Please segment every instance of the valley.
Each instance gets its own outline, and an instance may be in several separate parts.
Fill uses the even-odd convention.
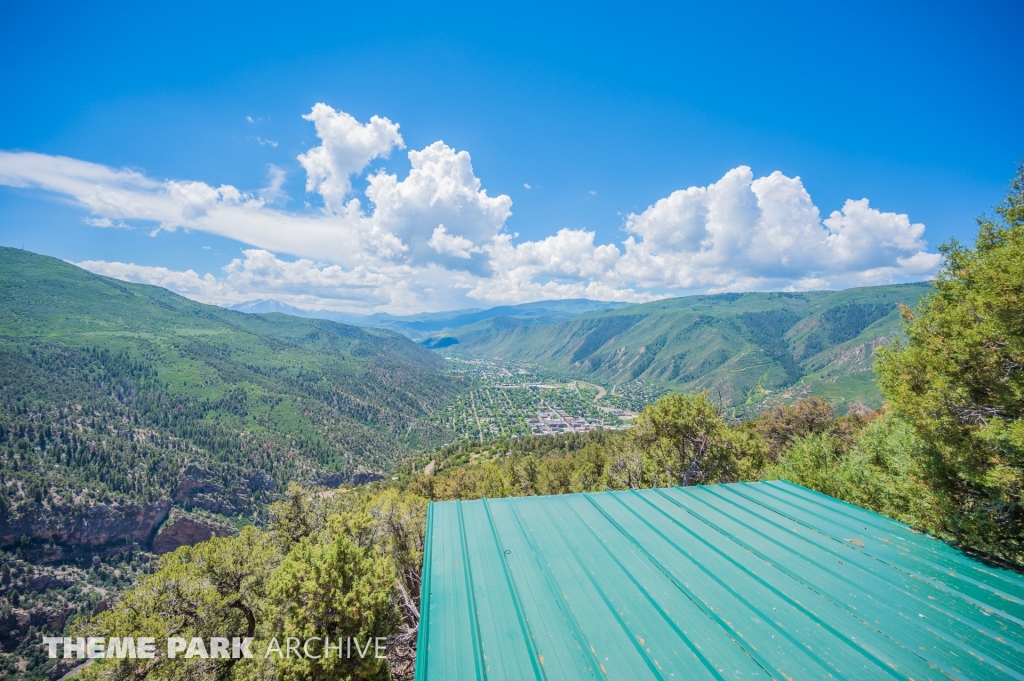
[[[443,338],[447,342],[439,352],[458,358],[528,365],[566,382],[580,380],[605,388],[610,394],[609,406],[637,410],[669,390],[688,392],[707,390],[730,418],[748,418],[773,405],[811,396],[824,397],[841,413],[881,407],[881,395],[874,383],[873,366],[876,349],[902,336],[900,305],[912,307],[931,289],[929,283],[864,288],[830,292],[723,294],[677,298],[613,309],[587,311],[567,321],[543,322],[496,316],[423,341],[425,347],[434,347]]]
[[[564,381],[549,373],[516,363],[506,363],[488,360],[466,360],[446,356],[449,372],[457,376],[464,376],[471,382],[469,390],[439,412],[436,424],[453,432],[456,442],[497,438],[516,438],[567,433],[583,433],[604,429],[615,430],[627,428],[635,413],[618,407],[609,406],[604,399],[607,394],[604,388],[579,381]]]

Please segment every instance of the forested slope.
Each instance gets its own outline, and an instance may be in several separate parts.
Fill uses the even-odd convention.
[[[458,389],[455,382],[438,371],[442,360],[396,333],[278,315],[248,315],[196,303],[159,288],[125,283],[94,275],[61,261],[13,249],[0,249],[0,440],[0,502],[6,511],[0,525],[0,547],[27,535],[29,543],[46,538],[44,516],[70,517],[99,502],[151,504],[163,499],[186,508],[198,507],[223,516],[249,515],[261,507],[261,499],[290,480],[346,481],[357,472],[384,470],[411,450],[443,441],[446,434],[419,420]],[[56,542],[75,540],[62,534]]]
[[[899,304],[914,306],[931,287],[927,283],[863,288],[832,292],[719,294],[671,299],[614,310],[591,312],[559,324],[526,324],[497,318],[453,332],[460,344],[444,351],[473,356],[532,362],[608,385],[620,385],[638,379],[680,392],[711,389],[727,406],[754,409],[776,401],[818,395],[836,402],[842,411],[857,403],[874,408],[881,405],[881,396],[874,384],[872,370],[874,349],[900,335]]]

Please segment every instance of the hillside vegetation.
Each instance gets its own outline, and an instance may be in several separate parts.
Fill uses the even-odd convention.
[[[813,395],[829,399],[843,413],[855,405],[871,409],[881,406],[881,395],[873,381],[872,366],[876,348],[901,335],[898,305],[914,305],[931,289],[928,283],[871,287],[832,292],[724,294],[678,298],[612,310],[590,312],[560,323],[536,323],[498,316],[448,333],[459,342],[443,351],[466,356],[532,362],[561,373],[612,386],[641,381],[669,390],[696,391],[707,389],[736,415],[752,415],[767,406]]]
[[[50,537],[57,543],[74,539],[40,529],[43,515],[66,520],[101,502],[176,505],[226,516],[252,516],[269,493],[293,480],[338,484],[363,471],[385,470],[413,450],[444,442],[447,433],[420,420],[455,393],[459,381],[439,373],[440,359],[396,333],[278,315],[248,315],[196,303],[156,287],[130,284],[94,275],[56,259],[0,248],[0,443],[0,547],[27,537],[25,550]],[[146,544],[148,530],[131,539]]]
[[[264,521],[265,511],[290,481],[333,486],[378,476],[414,451],[433,448],[451,437],[425,417],[460,391],[459,380],[440,371],[443,360],[397,333],[279,315],[249,315],[196,303],[156,287],[131,284],[97,276],[60,260],[2,247],[0,257],[0,513],[0,668],[10,671],[28,663],[27,679],[61,671],[38,656],[38,635],[59,631],[75,616],[96,611],[148,569],[151,552],[162,553]]]

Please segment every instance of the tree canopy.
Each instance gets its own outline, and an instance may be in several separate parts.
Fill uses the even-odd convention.
[[[941,528],[961,543],[1019,563],[1024,549],[1024,510],[1020,504],[1024,480],[1024,162],[1011,182],[1008,194],[992,216],[981,216],[974,248],[952,241],[941,249],[947,261],[935,281],[935,291],[915,310],[904,309],[907,343],[897,343],[882,354],[877,369],[881,390],[894,413],[910,422],[927,446],[922,463],[941,510]]]
[[[419,554],[412,550],[400,566],[392,559],[394,526],[403,522],[388,505],[388,496],[378,499],[353,494],[351,498],[327,499],[292,485],[287,499],[272,506],[274,520],[269,528],[246,527],[235,537],[218,538],[190,547],[183,547],[161,558],[158,570],[121,598],[112,609],[81,625],[78,635],[107,637],[151,637],[161,642],[170,638],[253,638],[251,658],[177,657],[171,660],[158,645],[155,659],[103,659],[82,670],[82,679],[185,679],[208,678],[259,679],[344,679],[363,681],[389,678],[389,665],[376,646],[397,631],[403,616],[395,593],[396,579],[415,561],[417,587]],[[308,657],[275,653],[273,640],[285,651],[289,636],[304,642],[315,638]],[[348,654],[349,637],[374,650],[366,655]],[[345,653],[324,655],[324,636],[334,649],[341,638]]]

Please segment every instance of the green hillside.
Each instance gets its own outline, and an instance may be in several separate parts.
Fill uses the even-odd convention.
[[[897,303],[913,306],[930,287],[928,283],[860,288],[834,292],[726,294],[677,298],[613,310],[591,312],[558,324],[531,324],[500,316],[447,333],[459,343],[444,349],[446,353],[535,363],[554,370],[628,391],[638,382],[662,389],[693,391],[708,388],[738,415],[767,404],[813,395],[827,397],[843,412],[856,404],[874,408],[882,403],[871,372],[875,347],[901,334]]]
[[[8,495],[20,496],[25,489],[12,478],[37,475],[39,486],[51,478],[102,490],[109,495],[152,499],[172,494],[182,465],[197,464],[225,490],[254,470],[266,472],[280,485],[291,479],[317,479],[334,472],[341,481],[359,470],[384,470],[412,450],[442,442],[447,434],[420,420],[453,395],[458,384],[438,371],[442,360],[396,333],[276,314],[250,315],[197,303],[156,287],[131,284],[98,276],[58,260],[4,247],[0,255],[0,457],[7,455]]]
[[[0,567],[0,676],[21,677],[17,661],[30,659],[28,678],[58,678],[70,664],[48,661],[39,649],[39,634],[70,628],[75,617],[94,613],[151,568],[151,556],[266,521],[267,506],[282,495],[289,481],[337,485],[380,476],[414,451],[430,449],[452,438],[428,417],[461,389],[459,380],[442,372],[443,359],[395,332],[277,314],[251,315],[196,303],[156,287],[130,284],[98,276],[59,260],[0,247]]]

